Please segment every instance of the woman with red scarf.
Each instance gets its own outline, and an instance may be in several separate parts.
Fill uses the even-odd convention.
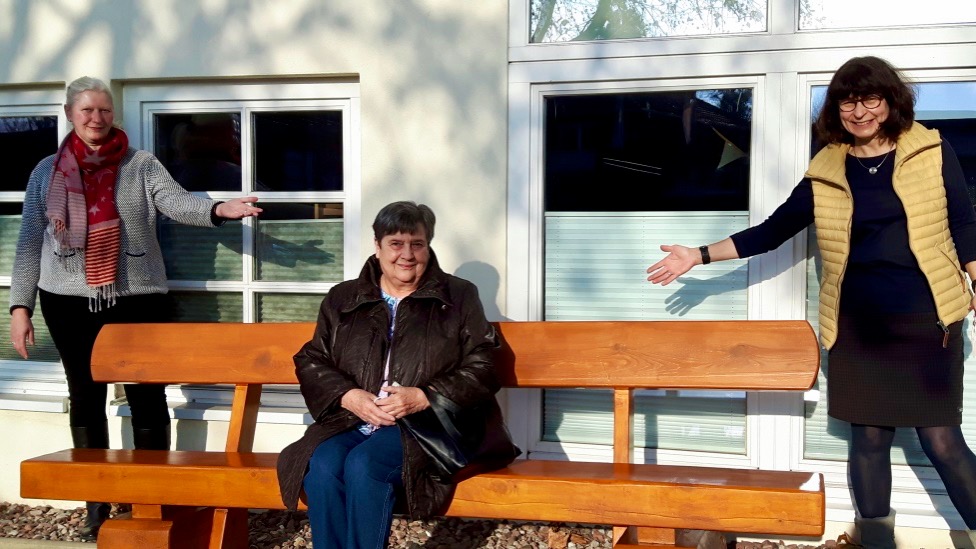
[[[65,370],[69,393],[69,419],[74,448],[109,448],[106,408],[107,385],[93,381],[90,369],[91,352],[98,332],[106,323],[166,321],[170,310],[163,258],[156,235],[157,211],[178,222],[198,226],[217,226],[225,219],[239,219],[261,213],[253,196],[219,202],[192,195],[182,188],[151,153],[130,148],[126,134],[114,125],[114,106],[110,89],[100,80],[82,76],[67,87],[65,114],[73,128],[55,154],[42,160],[29,177],[10,290],[11,341],[18,354],[27,359],[27,345],[34,345],[34,330],[31,318],[39,295],[44,318]],[[163,385],[125,385],[124,390],[132,412],[133,442],[137,449],[170,449],[170,420]],[[88,502],[82,538],[93,541],[110,508],[108,504]]]

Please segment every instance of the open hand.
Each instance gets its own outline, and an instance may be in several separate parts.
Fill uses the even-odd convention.
[[[646,271],[649,275],[647,281],[665,286],[687,272],[699,262],[700,256],[697,250],[676,244],[674,245],[663,245],[659,248],[669,254],[651,266]]]
[[[240,219],[245,217],[258,216],[259,213],[263,212],[262,208],[255,206],[259,198],[255,196],[248,196],[229,200],[218,205],[215,212],[218,217],[229,219]]]

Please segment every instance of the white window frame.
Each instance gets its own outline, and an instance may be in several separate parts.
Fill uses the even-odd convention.
[[[166,113],[237,112],[241,114],[241,161],[244,174],[252,173],[253,161],[250,121],[252,113],[336,110],[342,113],[343,167],[343,189],[338,191],[264,192],[253,190],[251,181],[242,181],[248,191],[197,192],[193,193],[220,201],[242,196],[242,192],[258,197],[261,203],[305,201],[338,202],[343,204],[344,258],[361,258],[361,152],[360,91],[358,82],[329,80],[320,82],[263,82],[174,84],[170,83],[126,83],[123,87],[125,117],[123,125],[133,146],[153,152],[153,115]],[[170,290],[241,292],[243,296],[243,322],[255,322],[257,295],[263,293],[325,293],[336,283],[356,277],[361,266],[347,260],[343,266],[342,280],[326,282],[279,282],[254,280],[254,256],[245,254],[242,280],[236,281],[169,281]],[[182,419],[225,420],[229,418],[232,390],[226,387],[170,386],[166,391],[174,417]],[[304,401],[296,387],[265,387],[257,421],[265,423],[311,424]],[[128,406],[115,404],[111,408],[112,414],[129,415]],[[253,243],[253,230],[244,230],[244,246],[247,250]],[[247,217],[241,223],[253,229],[256,221]]]
[[[60,362],[29,360],[0,360],[0,410],[38,411],[60,413],[67,413],[67,382]],[[62,139],[68,130],[64,107],[64,85],[32,87],[21,89],[0,89],[0,116],[56,116],[58,121],[58,140]],[[26,179],[23,183],[24,191],[0,191],[0,202],[23,204],[27,183]],[[11,284],[11,273],[1,273],[0,286],[9,288]],[[33,322],[44,322],[38,316]],[[51,152],[58,146],[55,142]]]
[[[754,126],[750,194],[750,224],[762,222],[788,195],[805,171],[809,160],[810,129],[808,80],[832,74],[843,62],[857,55],[873,55],[885,58],[911,78],[939,80],[971,77],[975,37],[973,24],[915,27],[797,31],[799,12],[795,0],[768,0],[768,32],[734,35],[538,44],[529,44],[528,0],[512,0],[509,4],[508,236],[506,317],[516,320],[538,320],[541,312],[541,217],[542,115],[540,111],[542,90],[574,85],[596,88],[631,82],[646,82],[649,87],[682,81],[701,82],[703,87],[723,87],[725,82],[754,76],[763,83],[754,96]],[[769,470],[807,470],[824,472],[827,485],[827,521],[851,522],[854,516],[846,475],[846,463],[802,460],[803,395],[780,393],[750,394],[747,409],[750,433],[762,433],[762,437],[749,437],[750,465]],[[750,260],[749,319],[806,319],[806,234],[802,234],[780,249]],[[924,488],[940,481],[908,467],[895,467],[892,503],[897,508],[899,525],[932,528],[965,528],[946,498],[932,497]],[[511,390],[507,401],[506,416],[527,418],[509,425],[516,440],[533,458],[541,435],[541,397],[538,390]],[[610,452],[566,446],[538,456],[566,459],[606,459]],[[690,464],[723,465],[723,461],[707,454],[685,455],[656,451],[657,461],[682,460]],[[648,250],[649,263],[656,254]]]

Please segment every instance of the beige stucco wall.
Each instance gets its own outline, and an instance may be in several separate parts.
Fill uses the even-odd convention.
[[[368,227],[377,210],[391,200],[412,199],[429,204],[438,215],[438,231],[434,246],[446,271],[454,272],[466,264],[466,273],[478,283],[489,303],[503,303],[498,281],[505,258],[507,1],[459,2],[448,0],[329,0],[260,1],[256,0],[207,0],[193,3],[173,0],[31,0],[0,0],[0,87],[64,83],[86,73],[112,81],[114,87],[128,80],[168,81],[192,79],[315,78],[353,74],[361,84],[363,211],[363,253],[372,250]]]
[[[29,89],[51,83],[60,86],[84,74],[101,77],[121,91],[124,81],[157,81],[218,80],[228,83],[253,79],[322,79],[347,75],[359,79],[361,99],[362,249],[365,255],[373,250],[369,226],[379,207],[393,200],[410,199],[429,204],[439,217],[434,245],[444,269],[478,283],[489,317],[499,319],[504,301],[506,184],[506,125],[507,1],[461,2],[450,0],[287,0],[203,0],[196,2],[169,0],[0,0],[0,89]],[[29,457],[70,446],[66,414],[0,411],[0,438],[9,442],[0,453],[0,501],[19,501],[19,462]],[[260,426],[258,446],[279,448],[302,432],[299,426]],[[220,423],[210,425],[208,444],[220,437]],[[113,445],[120,441],[121,423],[112,419]]]

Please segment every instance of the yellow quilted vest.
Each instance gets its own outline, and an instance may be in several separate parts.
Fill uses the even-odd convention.
[[[916,123],[898,139],[894,160],[893,188],[905,208],[908,221],[909,245],[931,289],[939,318],[946,326],[964,318],[968,311],[971,295],[950,234],[947,212],[947,202],[942,175],[942,158],[940,134]],[[820,337],[823,346],[829,350],[836,341],[841,286],[849,255],[853,204],[849,185],[845,173],[845,160],[851,145],[832,143],[819,152],[811,162],[806,175],[812,182],[815,224],[819,249],[822,257],[822,271],[819,309]]]

